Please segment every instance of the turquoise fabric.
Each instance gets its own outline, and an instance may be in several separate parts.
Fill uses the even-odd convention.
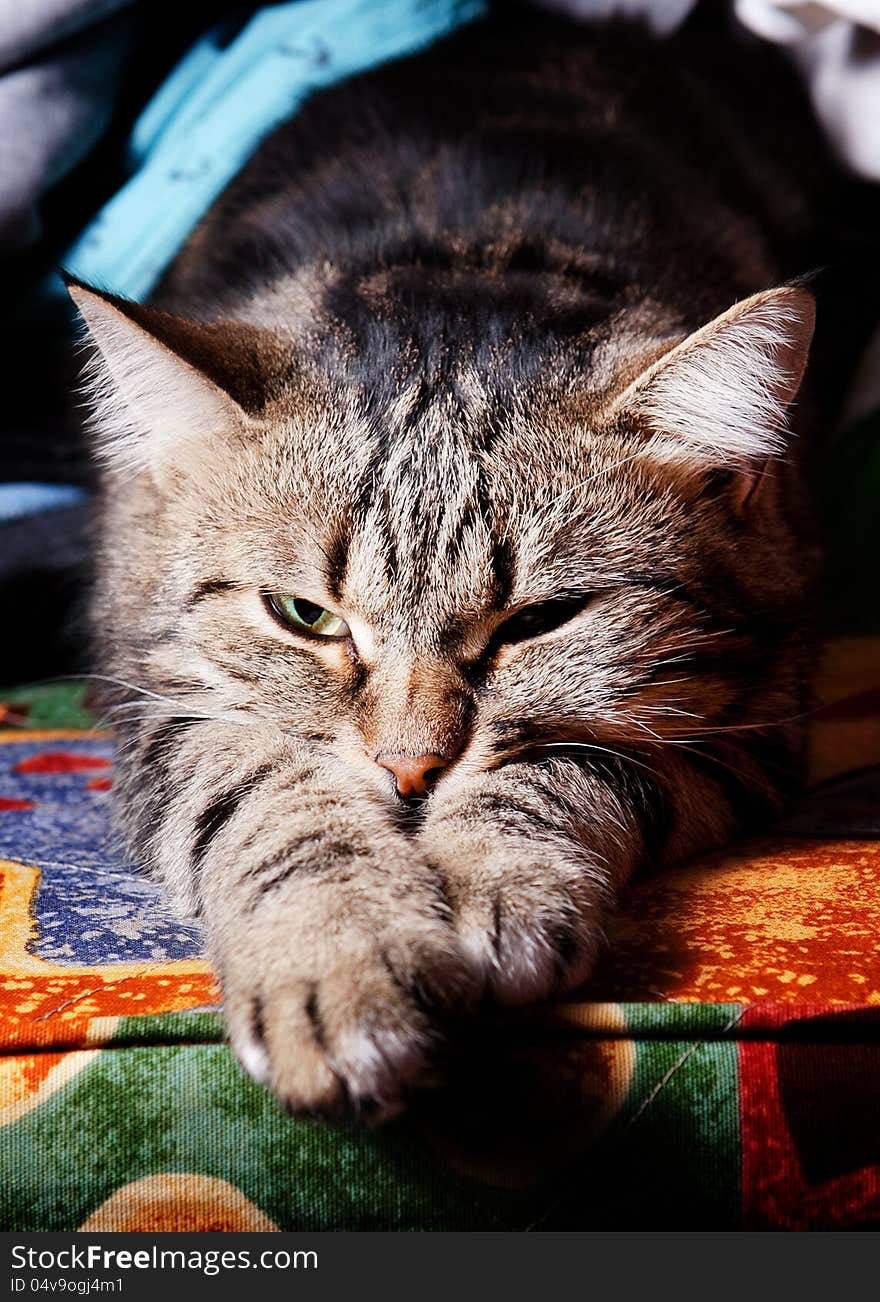
[[[222,26],[198,42],[172,73],[136,123],[131,143],[132,177],[92,220],[63,261],[75,278],[137,300],[147,295],[208,207],[240,169],[263,136],[295,111],[311,91],[424,47],[486,11],[486,0],[297,0],[260,9],[228,44]]]

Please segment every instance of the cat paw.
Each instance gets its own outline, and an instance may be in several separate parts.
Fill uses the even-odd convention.
[[[514,1005],[533,1002],[575,987],[587,978],[593,966],[597,949],[597,938],[591,927],[585,925],[573,902],[563,893],[550,892],[538,908],[531,909],[516,892],[499,888],[486,892],[464,891],[459,913],[458,926],[464,952],[483,979],[489,996],[499,1004]]]
[[[567,864],[542,862],[539,853],[521,861],[506,855],[495,864],[490,856],[478,858],[463,853],[446,872],[447,888],[463,953],[486,995],[500,1005],[527,1004],[575,987],[588,977],[594,965],[600,942],[600,891],[591,892],[580,866],[566,872]],[[444,867],[451,859],[447,853]]]
[[[290,1113],[330,1119],[353,1115],[373,1123],[390,1119],[404,1108],[408,1093],[428,1076],[443,1038],[443,1022],[451,1010],[474,994],[474,984],[453,931],[440,927],[436,936],[408,945],[396,934],[367,945],[362,937],[348,936],[342,944],[292,960],[282,944],[269,943],[272,956],[262,963],[237,961],[225,967],[224,984],[227,1017],[233,1049],[246,1071],[260,1083],[267,1085]]]

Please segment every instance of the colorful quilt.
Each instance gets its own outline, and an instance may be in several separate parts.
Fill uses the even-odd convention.
[[[448,1082],[420,1097],[409,1115],[380,1131],[291,1119],[241,1071],[224,1041],[217,989],[195,924],[175,917],[153,884],[127,864],[111,831],[112,737],[95,731],[77,688],[42,688],[7,694],[0,718],[0,1224],[6,1230],[809,1229],[865,1228],[880,1225],[880,889],[880,642],[856,638],[830,648],[812,749],[815,787],[803,810],[770,835],[635,884],[613,925],[607,958],[588,988],[550,1006],[496,1016],[462,1031],[451,1050]]]

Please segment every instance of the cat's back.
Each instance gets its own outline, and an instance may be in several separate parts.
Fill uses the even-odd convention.
[[[574,282],[588,280],[611,300],[637,286],[699,319],[740,295],[802,270],[821,257],[821,176],[829,161],[809,122],[796,81],[772,51],[742,37],[734,43],[726,22],[702,19],[662,43],[636,24],[578,24],[507,6],[420,55],[398,61],[312,97],[296,115],[268,137],[201,223],[160,286],[154,300],[171,310],[205,319],[241,315],[258,320],[266,288],[306,267],[330,263],[362,274],[400,264],[444,271],[457,265],[518,274],[562,272]],[[267,323],[279,308],[270,294]]]

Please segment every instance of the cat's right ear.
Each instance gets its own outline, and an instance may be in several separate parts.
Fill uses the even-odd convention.
[[[249,421],[246,410],[221,380],[225,372],[248,373],[240,363],[241,340],[229,340],[238,327],[215,326],[189,321],[94,289],[68,279],[66,287],[87,325],[93,356],[86,373],[86,388],[93,410],[98,453],[109,469],[131,473],[149,471],[159,478],[167,467],[203,454],[207,440]],[[236,365],[230,366],[230,352],[235,352]]]

